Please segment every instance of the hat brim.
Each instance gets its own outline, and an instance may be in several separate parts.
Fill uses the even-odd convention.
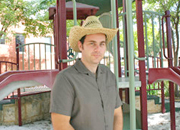
[[[80,52],[80,51],[78,47],[78,42],[83,36],[93,34],[101,33],[106,35],[107,40],[107,44],[112,40],[117,33],[118,29],[101,28],[87,28],[78,26],[74,26],[73,28],[72,26],[69,36],[69,42],[72,49],[76,52]]]

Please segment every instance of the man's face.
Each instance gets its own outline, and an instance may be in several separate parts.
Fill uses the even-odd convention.
[[[79,40],[78,45],[79,49],[82,53],[82,57],[81,60],[86,64],[91,65],[96,64],[97,66],[104,56],[104,54],[106,50],[106,38],[104,34],[98,33],[99,34],[94,34],[86,35],[85,40],[84,38],[84,43],[82,44]]]

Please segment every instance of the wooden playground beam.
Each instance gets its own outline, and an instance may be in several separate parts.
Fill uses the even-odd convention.
[[[57,0],[57,20],[58,18],[57,22],[58,20],[57,24],[58,34],[57,33],[58,41],[59,46],[58,50],[59,48],[60,57],[59,57],[60,59],[58,60],[67,59],[67,46],[66,42],[67,44],[66,28],[66,3],[65,5],[66,1],[67,0]],[[61,70],[67,67],[67,63],[64,63],[60,62],[59,66],[59,70]]]
[[[147,130],[148,129],[147,116],[147,99],[146,82],[146,78],[145,61],[143,60],[139,60],[139,66],[140,78],[141,84],[140,93],[141,97],[140,95],[141,107],[141,118],[142,124],[141,122],[142,128],[143,130]],[[136,11],[137,27],[138,44],[138,53],[140,58],[143,57],[145,57],[144,44],[144,37],[143,26],[143,22],[142,5],[142,0],[136,0]]]

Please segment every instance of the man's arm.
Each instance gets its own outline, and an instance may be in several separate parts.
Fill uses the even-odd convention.
[[[115,109],[114,112],[114,129],[112,130],[123,130],[123,115],[121,107],[119,107]]]
[[[68,116],[60,114],[55,113],[51,113],[51,117],[54,130],[75,130],[70,124],[70,116]]]

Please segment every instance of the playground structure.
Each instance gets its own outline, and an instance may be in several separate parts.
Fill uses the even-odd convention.
[[[131,2],[127,0],[126,4],[121,1],[111,0],[111,9],[112,7],[111,13],[105,13],[100,15],[100,20],[102,21],[103,25],[112,28],[119,28],[123,27],[122,31],[123,35],[123,40],[119,39],[119,32],[117,36],[108,48],[109,52],[110,52],[114,59],[114,72],[118,80],[119,89],[121,98],[122,98],[122,92],[125,92],[125,104],[123,107],[124,110],[130,109],[130,121],[126,121],[125,117],[124,122],[130,123],[130,128],[123,127],[126,129],[141,129],[146,130],[148,129],[147,118],[147,89],[146,87],[148,83],[151,84],[158,80],[162,81],[167,80],[173,81],[175,83],[180,85],[179,76],[180,72],[179,68],[173,67],[172,62],[171,42],[170,21],[170,16],[169,11],[166,11],[165,14],[158,15],[160,35],[160,54],[158,57],[154,51],[153,60],[153,66],[150,68],[149,63],[148,46],[147,27],[145,27],[145,32],[146,36],[144,36],[143,27],[143,21],[142,0],[136,0],[136,16],[137,20],[136,23],[137,27],[138,45],[138,56],[134,56],[134,47],[133,34],[132,15]],[[41,70],[40,64],[38,70],[36,70],[37,67],[34,60],[34,66],[33,70],[30,70],[32,64],[29,62],[27,63],[29,66],[28,70],[20,71],[20,65],[18,49],[19,47],[17,46],[17,63],[9,63],[17,65],[17,71],[11,71],[4,73],[0,75],[0,99],[2,99],[10,93],[17,89],[18,89],[18,97],[20,97],[20,89],[18,88],[37,85],[41,84],[45,85],[51,88],[55,77],[58,72],[63,69],[67,67],[67,62],[73,61],[76,57],[76,54],[71,53],[74,57],[71,59],[66,60],[68,56],[67,54],[67,50],[66,35],[66,17],[72,19],[72,6],[69,11],[66,16],[66,0],[57,0],[56,7],[49,8],[50,19],[53,19],[54,26],[55,52],[55,56],[53,57],[55,60],[55,68],[53,68]],[[84,19],[89,15],[95,15],[96,12],[101,11],[101,8],[99,8],[98,3],[94,2],[94,6],[88,6],[83,4],[90,4],[89,2],[82,4],[77,4],[77,13],[74,10],[74,23],[77,24],[76,19]],[[171,118],[171,130],[175,130],[176,123],[175,122],[174,92],[174,88],[172,82],[170,82],[169,90],[170,94]],[[141,111],[137,111],[135,108],[135,87],[139,87],[140,91],[141,101]],[[120,45],[120,40],[123,44],[124,52],[125,73],[123,77],[121,70],[121,66]],[[139,62],[139,66],[138,75],[140,77],[135,78],[134,73],[138,70],[134,70],[134,62],[135,58]],[[117,10],[119,1],[120,2],[119,6],[124,6],[124,14],[118,14]],[[165,108],[163,106],[164,101],[163,96],[163,82],[161,82],[162,100],[162,112],[165,112]],[[166,57],[168,62],[168,68],[163,68],[163,57]],[[167,39],[168,56],[166,56],[165,51],[165,36]],[[67,2],[69,6],[73,5],[76,10],[76,4],[75,0],[72,2]],[[164,31],[164,19],[166,19],[166,37]],[[122,25],[124,26],[119,27],[120,20],[123,20]],[[144,19],[147,19],[146,14],[149,12],[144,12]],[[146,41],[146,56],[145,53],[145,48],[144,41]],[[83,13],[84,6],[88,7]],[[105,10],[105,6],[103,12],[110,11],[109,9]],[[147,63],[147,71],[145,65],[145,60]],[[19,122],[21,120],[21,115],[19,114]],[[22,111],[19,106],[19,113]],[[84,1],[78,0],[76,2],[82,2]],[[20,98],[16,98],[19,100],[18,102],[20,103]],[[152,38],[155,39],[154,33]],[[154,28],[152,23],[152,25],[152,31]],[[153,44],[153,48],[155,48],[155,44]],[[41,63],[40,57],[39,59],[40,63]],[[19,125],[23,125],[20,122]],[[152,42],[155,43],[155,40]],[[146,70],[148,73],[146,74]]]

